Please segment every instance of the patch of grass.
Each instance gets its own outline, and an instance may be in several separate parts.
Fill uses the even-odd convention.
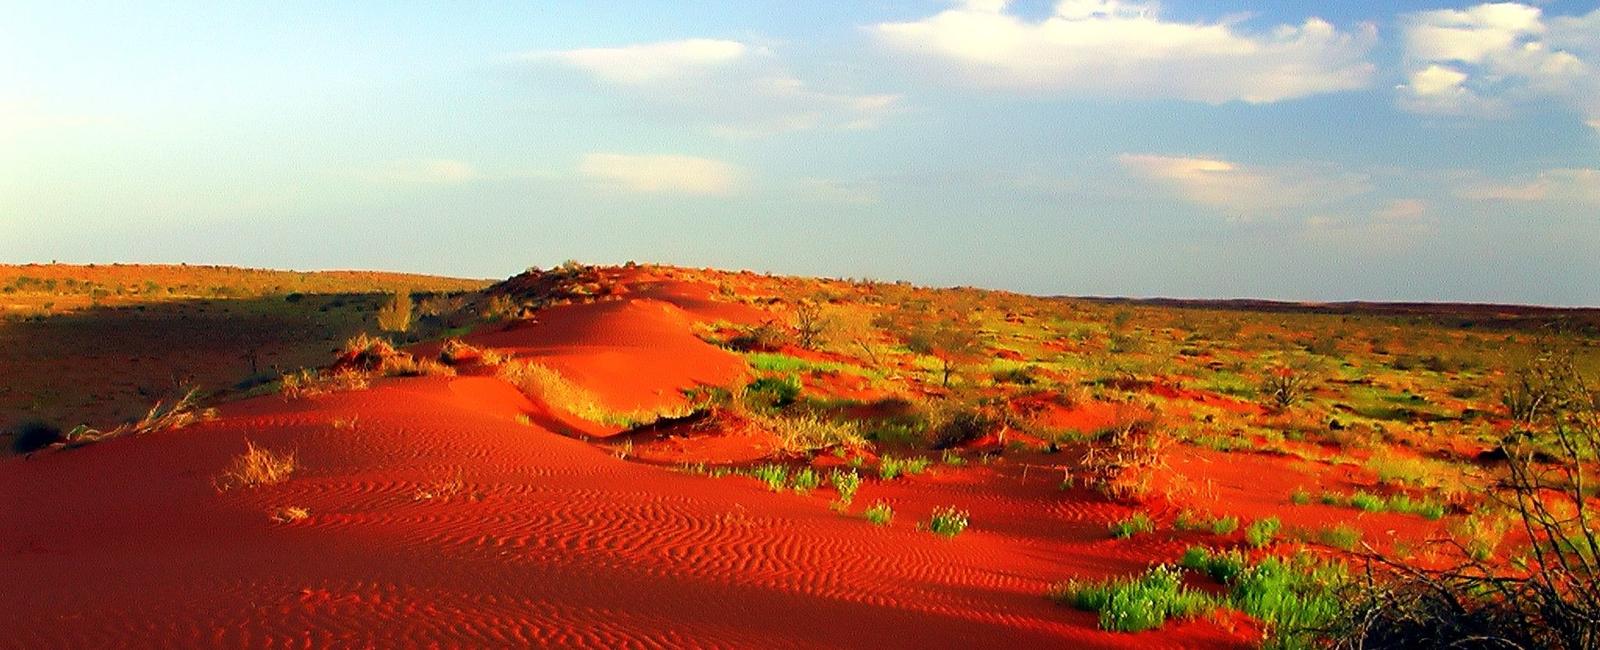
[[[1346,523],[1319,531],[1317,538],[1323,544],[1346,551],[1353,551],[1361,541],[1362,535],[1361,530]]]
[[[789,484],[789,471],[786,466],[775,464],[766,464],[754,468],[750,471],[750,475],[763,483],[771,490],[775,492],[782,492]]]
[[[371,382],[365,373],[351,368],[325,372],[309,369],[303,369],[282,375],[279,382],[281,392],[287,399],[296,399],[330,393],[366,389]]]
[[[802,493],[806,493],[818,487],[821,483],[821,478],[819,474],[811,468],[807,467],[795,472],[791,481],[796,492]]]
[[[1272,543],[1282,528],[1281,521],[1274,517],[1270,517],[1253,522],[1245,530],[1245,537],[1247,542],[1254,547],[1261,548]]]
[[[1221,536],[1231,534],[1238,529],[1239,521],[1237,517],[1230,515],[1214,519],[1211,524],[1211,529],[1213,534]]]
[[[1196,546],[1187,549],[1179,564],[1183,567],[1203,573],[1219,583],[1228,584],[1234,581],[1245,569],[1247,562],[1242,552],[1236,549],[1225,551],[1213,551],[1204,547]]]
[[[761,377],[747,385],[743,392],[743,400],[746,406],[755,410],[770,410],[786,407],[795,403],[801,395],[803,389],[799,380],[793,376]]]
[[[1339,587],[1349,581],[1344,565],[1319,563],[1307,556],[1300,556],[1291,561],[1270,557],[1242,572],[1232,585],[1229,596],[1232,603],[1242,611],[1270,625],[1270,636],[1264,648],[1310,648],[1319,633],[1341,612],[1341,603],[1337,594]]]
[[[1381,512],[1385,510],[1386,506],[1386,502],[1382,497],[1363,491],[1359,491],[1350,496],[1348,501],[1349,505],[1358,509],[1368,512]]]
[[[1136,512],[1128,518],[1114,522],[1108,527],[1113,538],[1124,539],[1131,538],[1139,534],[1153,533],[1156,528],[1154,521],[1146,514],[1142,512]]]
[[[1290,495],[1291,504],[1300,505],[1306,505],[1311,503],[1312,498],[1308,490],[1302,487],[1297,487]]]
[[[292,452],[281,453],[262,448],[247,440],[245,452],[231,460],[230,465],[216,481],[217,486],[222,489],[253,487],[277,484],[286,481],[298,466],[296,455]]]
[[[692,412],[688,407],[655,412],[647,411],[619,411],[606,406],[594,393],[570,380],[549,366],[530,361],[504,363],[497,369],[497,376],[515,386],[524,393],[585,421],[626,428],[631,428],[651,423],[665,417],[682,417]]]
[[[294,506],[283,506],[273,510],[270,515],[270,519],[276,523],[285,524],[293,523],[305,520],[310,517],[310,510],[304,507]]]
[[[946,506],[934,510],[927,525],[929,531],[947,537],[955,537],[965,530],[969,524],[969,513],[963,510],[959,510],[952,506]]]
[[[947,449],[942,453],[941,460],[944,464],[952,466],[962,466],[966,464],[966,460],[955,451]]]
[[[790,453],[804,453],[831,447],[859,447],[866,443],[854,421],[839,421],[829,420],[812,413],[753,416],[754,420],[774,434],[778,442],[779,450]]]
[[[892,521],[894,516],[893,510],[886,502],[879,500],[868,507],[864,513],[865,518],[874,525],[883,526],[889,525]]]
[[[1161,564],[1134,578],[1121,578],[1098,582],[1066,581],[1052,587],[1048,595],[1055,602],[1099,614],[1098,622],[1101,629],[1123,632],[1137,632],[1159,628],[1170,618],[1195,618],[1214,608],[1216,604],[1203,593],[1184,587],[1180,569]]]

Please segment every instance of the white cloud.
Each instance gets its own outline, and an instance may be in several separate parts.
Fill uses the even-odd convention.
[[[653,105],[681,110],[686,120],[702,122],[708,132],[722,137],[745,138],[808,130],[852,130],[873,128],[900,109],[901,96],[893,94],[859,94],[822,89],[787,72],[771,49],[734,40],[690,39],[610,48],[591,48],[524,54],[524,60],[552,62],[584,72],[618,92],[645,99]],[[652,116],[659,118],[664,112],[656,111]]]
[[[553,59],[583,70],[601,79],[618,84],[639,85],[673,82],[704,74],[714,69],[730,65],[746,57],[751,48],[738,41],[707,39],[688,39],[686,40],[631,45],[611,48],[587,48],[523,55],[530,60]]]
[[[1490,117],[1507,116],[1516,106],[1554,102],[1578,111],[1590,126],[1600,125],[1600,49],[1600,9],[1583,16],[1546,17],[1539,7],[1516,3],[1494,3],[1462,9],[1446,9],[1414,13],[1403,18],[1407,83],[1398,86],[1401,107],[1420,113]]]
[[[1372,188],[1366,176],[1317,165],[1271,167],[1242,165],[1222,159],[1198,157],[1181,157],[1147,154],[1123,154],[1118,161],[1132,173],[1169,187],[1186,201],[1219,210],[1233,218],[1245,220],[1313,205],[1330,203],[1368,192]]]
[[[915,22],[877,24],[870,29],[878,40],[890,48],[954,70],[971,84],[1006,89],[1111,97],[1166,97],[1213,103],[1236,101],[1263,103],[1367,87],[1375,68],[1364,57],[1376,40],[1376,27],[1366,24],[1344,33],[1322,19],[1311,18],[1299,25],[1281,25],[1261,34],[1242,33],[1232,22],[1191,23],[1162,20],[1155,6],[1110,0],[1061,0],[1050,17],[1034,23],[1007,12],[1006,0],[969,0],[953,8]]]
[[[1501,181],[1479,181],[1461,188],[1458,194],[1464,198],[1484,201],[1556,203],[1600,206],[1600,169],[1586,168],[1562,168],[1542,171],[1534,175]]]
[[[478,179],[480,175],[474,167],[462,161],[446,159],[400,159],[386,162],[371,169],[361,171],[360,175],[374,182],[428,184],[454,184],[467,182]]]
[[[683,155],[638,155],[607,153],[592,153],[585,156],[579,165],[579,173],[597,185],[637,193],[657,193],[708,196],[729,195],[738,183],[739,173],[735,167],[722,161]]]

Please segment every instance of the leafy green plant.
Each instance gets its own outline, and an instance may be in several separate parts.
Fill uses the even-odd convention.
[[[1298,487],[1291,493],[1290,498],[1291,502],[1296,505],[1308,505],[1311,501],[1311,495],[1304,487]]]
[[[1216,535],[1227,535],[1231,534],[1238,529],[1239,521],[1237,517],[1231,515],[1215,518],[1211,523],[1211,531]]]

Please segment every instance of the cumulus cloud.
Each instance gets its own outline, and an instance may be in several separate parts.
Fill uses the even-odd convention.
[[[1600,169],[1586,168],[1562,168],[1546,170],[1530,176],[1498,181],[1481,181],[1469,184],[1457,193],[1464,198],[1483,201],[1520,202],[1542,202],[1600,206]]]
[[[372,181],[379,182],[422,184],[455,184],[476,180],[480,175],[474,167],[462,161],[446,159],[400,159],[386,162],[371,169],[362,171],[361,175]]]
[[[1246,220],[1303,207],[1334,202],[1371,191],[1371,184],[1366,176],[1317,165],[1271,167],[1267,166],[1248,166],[1216,158],[1171,156],[1150,154],[1124,154],[1117,159],[1127,169],[1136,175],[1168,187],[1186,201],[1218,210],[1235,219]]]
[[[709,122],[703,127],[714,135],[743,139],[806,130],[853,130],[873,128],[900,109],[901,97],[896,94],[861,94],[820,88],[787,72],[772,49],[731,40],[689,39],[606,48],[591,48],[523,54],[523,60],[556,64],[581,71],[617,92],[643,99],[655,106],[682,110],[686,119]]]
[[[1164,20],[1155,6],[1115,0],[1060,0],[1049,17],[1035,23],[1008,12],[1007,0],[966,0],[953,8],[917,21],[874,25],[870,32],[887,47],[944,69],[952,69],[973,85],[1013,90],[1110,97],[1161,97],[1213,103],[1236,101],[1263,103],[1366,87],[1375,68],[1365,57],[1377,39],[1375,27],[1367,23],[1345,33],[1322,19],[1310,18],[1298,25],[1281,25],[1262,33],[1245,33],[1234,22],[1193,23]]]
[[[1556,102],[1579,112],[1588,124],[1600,129],[1600,38],[1600,9],[1586,15],[1546,17],[1539,7],[1510,2],[1479,5],[1464,9],[1442,9],[1411,14],[1403,18],[1406,83],[1398,87],[1400,105],[1418,113],[1491,117],[1508,115],[1517,105]]]
[[[630,192],[709,196],[727,195],[733,193],[739,177],[738,169],[728,163],[711,159],[680,155],[642,155],[607,153],[591,153],[584,157],[579,166],[579,174],[598,186]]]

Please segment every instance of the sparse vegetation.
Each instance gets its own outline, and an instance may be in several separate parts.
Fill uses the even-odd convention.
[[[934,509],[927,526],[930,532],[947,537],[954,537],[960,534],[969,526],[969,516],[967,511],[959,510],[952,506],[947,506]]]
[[[276,452],[257,446],[247,439],[245,452],[234,458],[217,480],[218,489],[246,488],[273,485],[284,482],[298,467],[296,455],[292,452]]]
[[[1099,614],[1099,628],[1121,632],[1139,632],[1159,628],[1170,618],[1194,618],[1214,609],[1214,603],[1202,593],[1183,586],[1181,572],[1173,567],[1163,565],[1152,568],[1136,578],[1123,578],[1100,582],[1066,581],[1051,588],[1049,597],[1058,603]]]
[[[888,525],[892,522],[894,515],[893,509],[884,501],[879,500],[870,505],[864,512],[864,516],[867,520],[875,525],[882,526]]]
[[[1128,518],[1114,522],[1109,527],[1112,536],[1119,539],[1131,538],[1137,535],[1155,532],[1156,527],[1154,521],[1146,514],[1142,512],[1136,512]]]

